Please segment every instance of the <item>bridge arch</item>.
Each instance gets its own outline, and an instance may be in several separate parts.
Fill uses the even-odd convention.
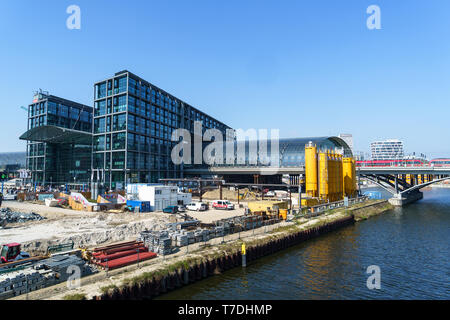
[[[394,195],[406,195],[414,191],[419,190],[430,185],[435,183],[440,182],[447,180],[450,180],[450,176],[438,179],[433,180],[428,182],[412,186],[404,182],[403,180],[397,179],[397,183],[404,189],[401,190],[389,181],[397,178],[392,175],[386,175],[364,174],[359,175],[365,178],[376,184],[384,189]]]

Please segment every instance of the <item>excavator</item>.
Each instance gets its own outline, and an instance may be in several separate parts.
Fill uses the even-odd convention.
[[[10,243],[1,246],[0,257],[2,265],[3,264],[21,260],[30,258],[30,256],[27,252],[21,251],[21,245],[18,243]]]
[[[59,252],[66,252],[71,254],[73,250],[74,242],[52,246],[49,246],[47,250],[47,254],[42,256],[30,256],[30,254],[26,252],[21,250],[21,243],[11,243],[0,246],[0,274],[5,270],[13,268],[17,268],[26,264],[33,263],[42,259],[49,258],[52,254],[56,254]]]

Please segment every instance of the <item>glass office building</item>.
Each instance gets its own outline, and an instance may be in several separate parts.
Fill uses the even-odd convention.
[[[50,184],[54,185],[71,184],[86,184],[90,182],[92,147],[92,118],[93,108],[88,106],[48,94],[41,91],[34,96],[33,103],[28,106],[28,131],[19,138],[27,141],[26,168],[31,172],[31,182],[39,185]]]
[[[400,160],[404,158],[403,143],[402,141],[393,139],[388,140],[371,142],[371,146],[372,160]]]
[[[229,127],[141,78],[125,70],[117,73],[113,77],[94,84],[93,144],[92,171],[93,182],[97,182],[113,189],[120,189],[127,183],[155,183],[164,178],[183,178],[183,165],[175,165],[171,159],[171,150],[177,142],[172,142],[171,137],[173,130],[180,128],[188,129],[193,135],[194,129],[194,121],[202,121],[203,130],[217,128],[225,136]]]

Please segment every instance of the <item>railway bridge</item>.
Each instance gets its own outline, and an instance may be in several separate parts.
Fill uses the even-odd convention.
[[[392,194],[392,198],[388,200],[395,206],[402,206],[423,198],[423,194],[419,190],[432,184],[450,179],[450,167],[416,166],[397,166],[371,167],[357,167],[356,172],[358,179],[365,178]],[[184,172],[189,175],[220,175],[229,178],[241,176],[268,177],[280,176],[287,174],[294,178],[294,184],[298,183],[295,179],[305,174],[305,170],[304,166],[291,166],[279,167],[257,166],[212,166],[207,168],[187,169]]]

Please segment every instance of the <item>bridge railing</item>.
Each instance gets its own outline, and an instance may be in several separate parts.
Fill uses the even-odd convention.
[[[345,202],[346,201],[342,200],[340,201],[332,202],[309,207],[307,207],[306,212],[304,216],[307,218],[309,218],[321,215],[325,213],[326,211],[334,209],[339,208],[345,207]],[[348,206],[353,205],[359,203],[361,203],[368,200],[370,198],[367,196],[358,196],[360,197],[353,198],[349,198],[348,201]]]

